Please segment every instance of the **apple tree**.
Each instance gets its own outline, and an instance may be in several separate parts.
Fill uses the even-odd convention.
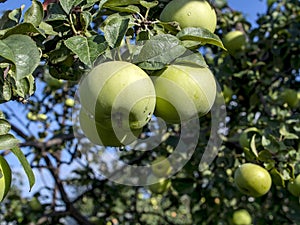
[[[151,225],[166,224],[180,225],[249,224],[300,224],[300,194],[300,116],[300,57],[299,53],[300,7],[298,0],[266,0],[267,11],[257,16],[256,25],[250,23],[242,13],[234,9],[224,0],[205,1],[201,0],[160,0],[156,1],[130,0],[32,0],[32,4],[25,11],[24,6],[3,12],[0,23],[0,224],[81,224],[88,225],[147,224]],[[115,100],[128,114],[129,118],[107,116],[104,111],[113,112]],[[129,145],[123,143],[129,131],[140,139]],[[145,77],[147,86],[137,85],[138,77]],[[119,129],[107,131],[104,136],[103,130],[119,125]],[[101,83],[102,74],[110,78]],[[107,142],[93,143],[104,137]],[[88,111],[81,114],[81,104]],[[101,76],[92,78],[93,71]],[[151,171],[150,176],[142,171]],[[123,129],[125,123],[130,126]],[[184,150],[178,152],[178,146]]]

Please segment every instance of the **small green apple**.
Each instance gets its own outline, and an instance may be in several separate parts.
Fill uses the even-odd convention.
[[[230,53],[234,53],[239,50],[240,50],[245,46],[246,42],[246,37],[244,33],[241,31],[235,30],[230,32],[226,34],[225,35],[223,39],[223,43],[225,47],[229,52]]]
[[[161,194],[167,191],[171,186],[171,180],[169,179],[159,178],[158,181],[159,182],[153,183],[155,179],[157,179],[152,175],[151,174],[148,178],[149,183],[152,183],[148,187],[151,192],[157,194]]]
[[[38,114],[37,117],[38,119],[43,121],[47,120],[48,116],[45,114]]]
[[[249,196],[255,197],[259,197],[265,195],[270,189],[272,184],[272,180],[270,175],[268,171],[262,167],[258,165],[251,163],[245,163],[238,167],[238,168],[235,172],[234,176],[234,180],[237,187],[240,192]]]
[[[248,211],[244,209],[238,209],[240,210],[236,210],[233,214],[232,221],[232,225],[251,225],[252,223],[252,218]]]
[[[290,181],[288,184],[288,191],[293,195],[296,197],[300,197],[300,173],[295,179],[294,181]]]
[[[75,100],[71,98],[67,98],[65,101],[65,105],[68,107],[73,107],[75,104]]]
[[[167,158],[163,156],[159,156],[153,161],[151,167],[153,174],[158,177],[165,177],[169,175],[172,171],[172,167],[170,162]]]
[[[214,9],[207,1],[201,0],[173,0],[168,3],[163,10],[160,16],[160,20],[164,22],[171,22],[175,21],[178,22],[181,28],[192,27],[200,27],[205,28],[214,33],[215,29],[216,29],[217,19],[216,13]]]
[[[142,129],[131,130],[129,131],[120,129],[116,130],[116,134],[113,130],[105,128],[104,126],[97,122],[92,118],[88,116],[87,112],[82,109],[81,108],[79,115],[79,119],[80,127],[82,130],[84,134],[93,144],[98,145],[104,146],[119,147],[130,144],[137,139],[137,137],[142,131]]]
[[[293,89],[285,89],[281,94],[281,99],[291,107],[293,108],[298,106],[299,102],[298,95],[297,91]]]
[[[179,123],[182,121],[187,121],[193,118],[202,116],[209,112],[216,98],[216,84],[214,76],[211,71],[207,68],[188,65],[169,65],[168,67],[154,74],[153,79],[157,98],[156,101],[155,115],[162,118],[164,120],[169,123]]]
[[[38,119],[37,115],[31,112],[28,112],[27,114],[27,118],[32,121],[34,121],[38,120]]]
[[[146,125],[149,121],[154,111],[156,98],[155,91],[151,78],[139,67],[131,63],[123,61],[108,61],[97,66],[84,78],[80,84],[79,89],[80,102],[84,109],[94,116],[96,121],[100,123],[107,128],[111,129],[116,126],[121,129],[129,129],[129,127],[133,129],[139,129]]]

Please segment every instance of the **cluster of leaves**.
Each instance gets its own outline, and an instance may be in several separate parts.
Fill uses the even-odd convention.
[[[36,194],[41,207],[35,207],[31,199],[23,198],[18,191],[12,191],[0,208],[0,220],[22,224],[126,224],[229,224],[233,211],[239,208],[245,208],[253,215],[255,224],[299,224],[299,200],[290,195],[285,188],[287,183],[300,173],[299,107],[291,107],[281,99],[281,94],[286,88],[299,90],[299,43],[300,9],[298,0],[268,1],[268,11],[257,19],[258,27],[254,29],[241,13],[231,9],[225,1],[213,1],[218,15],[218,26],[215,34],[200,28],[180,28],[179,24],[162,22],[157,19],[161,11],[168,1],[116,0],[65,0],[40,2],[33,0],[30,8],[25,13],[23,7],[4,13],[0,21],[0,72],[0,102],[6,104],[15,101],[28,104],[17,105],[38,118],[23,118],[19,126],[13,125],[11,131],[20,139],[20,143],[9,132],[12,125],[0,115],[0,149],[11,149],[19,158],[28,174],[30,170],[20,148],[25,151],[31,167],[50,174]],[[149,73],[161,69],[167,64],[187,62],[210,67],[220,84],[232,90],[233,94],[227,100],[227,135],[223,137],[223,144],[215,161],[204,170],[199,171],[198,166],[210,133],[210,114],[201,119],[201,133],[197,148],[192,158],[180,172],[171,178],[173,187],[161,196],[150,193],[146,187],[128,187],[115,184],[98,173],[111,166],[99,156],[115,151],[127,164],[147,164],[158,155],[169,155],[178,142],[180,126],[170,126],[164,137],[165,142],[152,152],[104,149],[98,149],[77,143],[72,132],[72,109],[64,104],[66,99],[75,95],[77,81],[96,64],[108,58],[130,60]],[[273,182],[272,190],[264,197],[257,199],[249,198],[237,192],[233,180],[233,173],[237,166],[245,162],[256,162],[270,171]],[[249,38],[245,50],[230,56],[224,49],[220,37],[232,29],[243,30]],[[51,88],[47,81],[49,77],[65,80],[60,87]],[[124,40],[128,54],[118,54]],[[20,117],[5,109],[7,117]],[[63,173],[69,166],[70,176]],[[43,91],[39,92],[37,86],[43,87]],[[31,185],[35,180],[29,175]],[[38,116],[47,114],[47,119]],[[54,184],[49,184],[52,179]]]

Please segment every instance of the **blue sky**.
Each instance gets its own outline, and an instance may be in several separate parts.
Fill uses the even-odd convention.
[[[264,0],[253,0],[249,1],[245,0],[228,0],[229,5],[234,9],[240,11],[241,11],[245,14],[246,18],[250,20],[253,24],[255,21],[257,13],[266,11],[266,1]],[[24,4],[27,9],[31,4],[31,0],[6,0],[8,1],[4,3],[0,3],[0,11],[17,8]]]

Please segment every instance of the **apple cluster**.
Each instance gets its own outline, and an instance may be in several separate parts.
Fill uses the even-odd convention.
[[[123,61],[108,61],[97,66],[80,82],[79,93],[80,101],[82,106],[79,115],[80,126],[86,137],[93,143],[99,145],[117,147],[129,144],[136,140],[145,125],[149,122],[153,115],[161,118],[168,123],[178,123],[202,116],[209,112],[214,102],[216,94],[216,83],[213,75],[208,68],[198,67],[194,67],[190,65],[170,65],[156,73],[151,77],[143,70],[134,64]]]

